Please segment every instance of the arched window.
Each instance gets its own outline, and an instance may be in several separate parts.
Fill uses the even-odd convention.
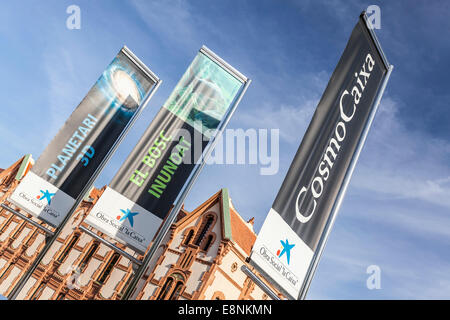
[[[210,234],[210,236],[209,234],[205,243],[205,246],[204,244],[202,251],[203,249],[206,253],[208,251],[213,241],[213,237],[214,238],[212,234]]]
[[[184,284],[182,281],[178,281],[172,293],[169,298],[169,300],[177,300],[180,294],[182,288]]]
[[[114,267],[118,261],[120,257],[121,256],[117,253],[114,253],[110,259],[109,260],[104,270],[99,277],[97,281],[98,282],[101,284],[103,284],[106,280],[112,271]]]
[[[199,231],[196,238],[195,245],[199,246],[202,241],[204,238],[207,232],[214,221],[214,217],[212,214],[208,214],[205,218],[206,218],[206,220],[203,226]]]
[[[70,252],[77,242],[79,238],[79,234],[75,234],[72,238],[68,245],[66,246],[60,255],[57,260],[58,262],[63,263],[66,258]]]
[[[194,230],[192,229],[190,230],[189,231],[185,239],[184,244],[187,245],[189,244],[193,236],[194,232]]]
[[[161,290],[158,295],[157,300],[177,300],[181,292],[184,285],[184,277],[179,273],[174,273],[167,277],[166,281],[161,289]]]
[[[173,278],[172,277],[168,277],[158,296],[157,299],[158,300],[164,300],[165,298],[168,294],[171,288],[173,282]]]

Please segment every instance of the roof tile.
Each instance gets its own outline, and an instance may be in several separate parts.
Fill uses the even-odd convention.
[[[232,231],[232,239],[248,254],[250,254],[253,245],[256,240],[256,235],[249,227],[236,211],[232,208],[230,208],[231,227]]]

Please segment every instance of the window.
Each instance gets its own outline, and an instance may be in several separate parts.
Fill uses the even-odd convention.
[[[11,268],[15,265],[11,264],[10,264],[5,270],[1,276],[0,275],[0,280],[3,280],[3,278],[7,273],[10,269]]]
[[[204,238],[208,230],[214,221],[214,216],[210,214],[206,216],[206,221],[203,226],[199,231],[197,234],[197,239],[196,237],[195,245],[199,246],[202,241]]]
[[[167,278],[156,299],[159,300],[177,300],[181,292],[184,285],[184,277],[179,273],[173,273],[172,275]]]
[[[133,277],[131,276],[133,275],[130,275],[127,280],[125,284],[123,286],[119,294],[120,297],[122,297],[129,285]]]
[[[37,300],[40,296],[45,287],[45,283],[41,282],[40,284],[31,297],[30,300]]]
[[[97,281],[101,284],[103,284],[106,280],[112,271],[114,267],[118,261],[120,257],[121,256],[117,253],[114,253],[110,259],[109,260],[104,270],[101,274]]]
[[[4,223],[0,230],[0,233],[4,232],[9,225],[12,220],[14,216],[12,213]]]
[[[209,235],[208,235],[207,239],[203,248],[203,249],[206,253],[209,249],[213,241],[213,237],[214,238],[212,234],[211,234]]]
[[[64,300],[65,296],[65,294],[61,293],[59,293],[56,299],[57,300]]]
[[[164,299],[167,295],[171,288],[171,286],[173,282],[173,278],[169,277],[168,277],[158,296],[157,299],[158,300],[164,300]]]
[[[14,233],[13,235],[9,237],[12,241],[13,240],[17,239],[17,237],[23,230],[27,223],[28,222],[23,221],[19,227]]]
[[[185,239],[184,244],[187,245],[188,245],[191,240],[193,236],[194,231],[192,229],[190,230],[189,231]]]
[[[99,244],[97,243],[93,243],[91,247],[84,257],[82,261],[79,263],[81,272],[83,272],[87,266],[90,260],[97,250],[99,246]]]
[[[184,284],[182,281],[178,281],[170,297],[169,296],[169,300],[177,300],[179,296],[181,289]]]
[[[57,261],[61,263],[64,262],[64,261],[73,247],[74,247],[79,238],[79,235],[77,234],[73,236],[73,237],[69,243],[60,255]]]
[[[192,250],[187,250],[183,257],[181,262],[180,263],[180,267],[182,268],[186,268],[188,266],[192,259],[192,254],[193,254]]]

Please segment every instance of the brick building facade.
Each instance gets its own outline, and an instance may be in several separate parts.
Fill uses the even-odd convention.
[[[226,189],[222,189],[191,212],[182,209],[158,250],[133,294],[131,299],[270,299],[267,295],[240,270],[243,264],[252,269],[246,262],[256,237],[253,227],[253,218],[248,221],[243,220],[234,207]],[[120,299],[132,276],[134,267],[130,260],[122,256],[79,229],[82,225],[138,259],[143,259],[137,253],[82,222],[104,190],[94,188],[88,197],[84,199],[60,235],[20,293],[17,299],[112,299]],[[0,294],[7,296],[24,271],[28,268],[44,246],[45,236],[43,231],[22,220],[8,211],[1,208],[0,215]],[[19,211],[19,209],[8,203],[7,199],[32,164],[30,157],[23,157],[6,170],[0,170],[0,203],[4,203]],[[33,216],[21,211],[30,218]]]

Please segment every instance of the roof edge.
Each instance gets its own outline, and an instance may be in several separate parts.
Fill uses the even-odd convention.
[[[223,215],[223,222],[224,238],[232,241],[231,219],[230,210],[230,204],[229,193],[227,188],[222,188],[221,193],[221,204]]]

